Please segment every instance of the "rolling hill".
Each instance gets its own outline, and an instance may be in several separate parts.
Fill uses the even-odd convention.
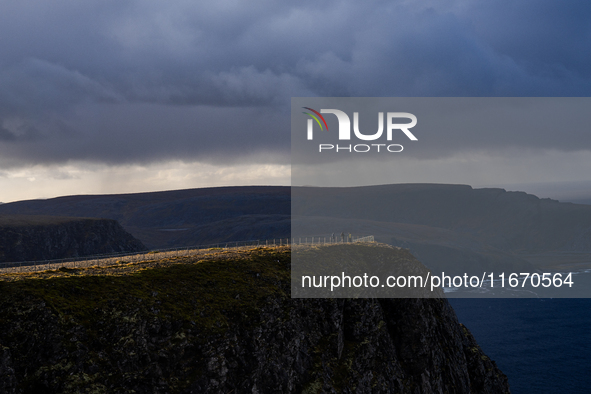
[[[279,237],[289,237],[290,229],[290,187],[225,187],[181,190],[147,193],[108,195],[81,195],[60,197],[51,199],[22,201],[0,205],[0,214],[46,215],[101,218],[117,220],[125,229],[139,239],[149,248],[164,248],[195,245],[237,240],[263,239]]]
[[[348,188],[259,186],[207,188],[131,194],[67,196],[44,200],[19,201],[0,205],[0,214],[21,214],[88,217],[114,219],[149,248],[165,248],[241,240],[296,237],[313,235],[328,237],[332,233],[373,234],[378,241],[408,248],[428,266],[435,267],[453,261],[462,270],[472,267],[479,270],[495,267],[523,267],[532,270],[530,263],[544,260],[544,266],[574,266],[591,261],[591,206],[560,202],[520,192],[510,192],[496,188],[475,189],[467,185],[423,184],[396,184]]]

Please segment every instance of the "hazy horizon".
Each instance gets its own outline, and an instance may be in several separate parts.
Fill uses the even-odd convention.
[[[540,198],[549,198],[563,202],[570,202],[584,204],[591,204],[591,182],[586,182],[538,183],[514,185],[510,184],[504,185],[472,185],[464,183],[413,182],[401,182],[400,184],[417,184],[422,183],[443,184],[468,185],[474,189],[489,188],[496,188],[503,189],[509,192],[524,192],[535,195]],[[285,184],[247,184],[243,185],[230,185],[208,186],[193,188],[160,189],[150,190],[115,193],[84,193],[62,194],[53,196],[9,201],[0,201],[0,204],[4,204],[21,201],[38,200],[47,200],[56,198],[80,195],[117,195],[151,193],[197,189],[233,187],[291,187],[291,185]],[[385,184],[369,184],[361,186],[377,186]],[[348,186],[351,187],[360,187],[358,186]]]

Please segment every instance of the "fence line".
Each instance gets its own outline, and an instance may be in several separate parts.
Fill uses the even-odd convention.
[[[315,245],[336,244],[345,243],[368,242],[374,242],[374,235],[364,236],[354,236],[350,234],[346,234],[341,233],[341,235],[326,235],[302,237],[292,237],[292,245]]]
[[[202,251],[220,249],[227,250],[248,247],[277,247],[293,245],[317,245],[356,242],[374,242],[374,236],[354,236],[348,237],[317,236],[293,237],[290,244],[290,238],[279,238],[262,241],[258,240],[223,242],[214,244],[210,244],[136,252],[126,252],[59,259],[0,263],[0,274],[12,272],[30,272],[57,269],[64,267],[71,268],[77,268],[93,266],[103,266],[114,265],[123,258],[130,263],[135,263],[173,257],[184,257],[198,254]]]

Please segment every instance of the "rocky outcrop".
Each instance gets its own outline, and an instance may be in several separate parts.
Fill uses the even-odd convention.
[[[203,262],[146,270],[131,276],[80,276],[33,281],[0,282],[0,388],[7,393],[66,393],[89,392],[187,393],[505,393],[510,389],[506,377],[482,351],[466,327],[460,324],[446,299],[291,299],[290,294],[290,251],[264,251],[253,253],[245,260]]]
[[[101,254],[142,251],[146,249],[143,244],[128,233],[114,220],[77,218],[47,217],[17,215],[10,216],[0,216],[0,262],[13,262],[46,260],[85,256]]]

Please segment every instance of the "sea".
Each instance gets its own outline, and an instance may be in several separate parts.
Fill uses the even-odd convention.
[[[508,377],[512,394],[531,393],[591,393],[591,298],[550,298],[549,297],[532,298],[448,298],[458,318],[472,333],[483,350]],[[573,294],[591,297],[591,271],[577,273],[575,278],[579,291]]]

